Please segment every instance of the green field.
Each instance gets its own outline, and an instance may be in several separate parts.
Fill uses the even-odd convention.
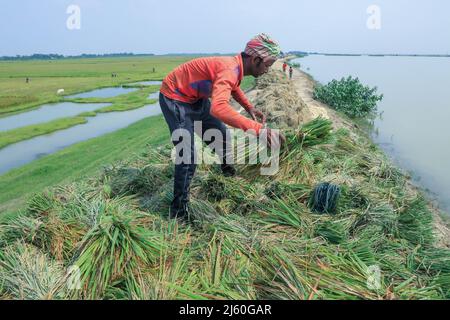
[[[87,91],[98,88],[118,86],[122,84],[145,80],[160,80],[177,65],[193,58],[193,57],[148,56],[147,57],[106,58],[84,59],[76,59],[21,61],[6,61],[0,62],[0,115],[8,114],[38,106],[42,104],[62,101],[63,97],[56,95],[57,90],[63,88],[66,95]],[[112,78],[111,73],[116,73],[118,77]],[[26,77],[30,77],[30,83],[25,82]],[[152,72],[154,67],[156,72]]]
[[[32,61],[0,61],[0,116],[35,107],[45,103],[58,102],[64,99],[56,94],[57,89],[65,88],[65,95],[68,95],[100,88],[119,86],[123,84],[147,80],[162,80],[168,72],[180,64],[194,58],[193,56],[149,56],[147,57],[101,58],[89,59],[68,59],[45,61],[38,60]],[[116,73],[118,77],[112,78],[111,73]],[[25,82],[26,77],[30,77],[30,83]],[[248,80],[242,82],[247,84]],[[152,72],[155,67],[155,73]]]
[[[82,103],[111,103],[112,105],[92,112],[86,113],[70,118],[59,119],[45,123],[38,124],[0,133],[0,148],[16,142],[70,127],[88,121],[84,118],[103,112],[126,111],[157,102],[147,98],[149,94],[158,91],[159,86],[126,85],[129,87],[134,87],[140,89],[134,92],[110,98],[83,98],[69,99],[55,94],[59,88],[65,88],[65,95],[82,92],[104,87],[108,87],[145,80],[162,80],[168,72],[178,65],[194,57],[150,57],[107,59],[103,58],[91,59],[73,59],[50,61],[36,61],[0,62],[0,117],[22,112],[45,103],[68,101]],[[254,85],[253,77],[245,77],[242,83],[243,89],[247,89]],[[31,83],[25,83],[26,73],[31,79]],[[112,78],[110,73],[117,73],[118,77]]]

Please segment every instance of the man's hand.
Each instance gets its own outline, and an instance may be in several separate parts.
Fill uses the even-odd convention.
[[[265,125],[266,121],[266,116],[260,111],[253,107],[253,108],[250,109],[249,113],[253,120],[256,121],[260,122],[263,125]]]
[[[274,147],[274,149],[280,149],[283,144],[284,144],[286,140],[283,134],[277,130],[272,130],[269,128],[265,129],[266,131],[267,129],[267,147],[270,148],[271,148],[272,144]]]

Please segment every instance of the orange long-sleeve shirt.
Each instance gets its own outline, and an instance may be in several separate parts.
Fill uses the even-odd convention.
[[[231,96],[242,106],[248,111],[253,107],[240,88],[240,84],[243,78],[243,64],[241,54],[234,57],[209,57],[196,59],[181,65],[175,69],[164,79],[160,90],[162,94],[171,99],[192,104],[203,98],[211,98],[211,107],[210,111],[211,115],[221,120],[232,127],[239,128],[245,131],[253,129],[258,134],[263,125],[242,115],[233,108],[229,103]]]

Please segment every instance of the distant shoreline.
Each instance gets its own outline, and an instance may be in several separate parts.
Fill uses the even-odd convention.
[[[357,53],[350,53],[346,54],[338,53],[330,53],[308,52],[291,52],[287,54],[290,55],[299,55],[303,56],[310,55],[336,56],[360,56],[381,57],[450,57],[450,54],[379,54]]]
[[[41,54],[37,53],[30,55],[0,56],[0,61],[22,61],[45,60],[83,59],[102,58],[138,57],[172,56],[213,56],[234,55],[234,53],[171,53],[163,54],[143,53],[139,54],[129,53],[94,54],[67,55],[55,54]],[[310,55],[337,56],[358,56],[381,57],[436,57],[449,58],[450,54],[391,54],[393,53],[385,54],[357,53],[332,53],[314,52],[293,51],[285,53],[286,56],[294,55],[300,57]]]

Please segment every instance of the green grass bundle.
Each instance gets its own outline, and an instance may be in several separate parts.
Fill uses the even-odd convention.
[[[322,222],[318,222],[315,231],[314,236],[321,237],[333,244],[338,244],[344,242],[348,237],[348,230],[344,224],[339,221],[326,221]]]
[[[264,214],[266,215],[265,220],[268,222],[291,227],[305,231],[309,229],[310,223],[310,214],[308,214],[309,211],[305,205],[299,202],[294,198],[286,198],[284,199],[276,198],[269,207],[264,210]]]
[[[215,232],[212,237],[202,257],[202,265],[204,266],[199,272],[199,276],[201,287],[199,291],[202,295],[211,299],[220,299],[245,300],[256,299],[255,289],[252,286],[252,265],[249,260],[246,253],[239,250],[239,246],[231,237],[221,233]]]
[[[394,211],[394,209],[390,206],[385,204],[383,205],[379,205],[372,207],[367,206],[362,208],[360,208],[365,210],[363,214],[359,214],[355,220],[352,226],[352,233],[359,233],[366,230],[369,227],[375,230],[376,228],[379,238],[383,235],[392,236],[396,234],[398,230],[398,215]]]
[[[292,164],[292,162],[302,156],[302,149],[331,142],[332,136],[332,123],[330,120],[319,117],[293,130],[288,130],[283,132],[287,141],[282,147],[279,154],[281,165]],[[243,172],[246,174],[250,174],[250,169],[255,169],[262,165],[269,165],[272,161],[274,156],[279,156],[270,154],[267,156],[259,157],[258,148],[245,147],[243,154],[238,155],[237,163],[245,163]],[[249,159],[253,161],[254,159],[257,161],[257,165],[250,163]]]
[[[293,256],[281,248],[275,246],[270,248],[266,247],[256,254],[255,260],[260,270],[258,282],[259,290],[259,299],[284,300],[307,300],[314,292],[315,282],[304,273],[308,268],[303,268],[297,261],[293,261]]]
[[[308,147],[329,142],[330,136],[331,138],[332,123],[330,120],[319,117],[303,125],[298,129],[294,131],[288,131],[286,134],[287,142],[288,146],[294,146],[298,145]]]
[[[301,154],[302,148],[306,147],[310,147],[321,144],[325,144],[330,142],[332,137],[331,130],[332,132],[332,123],[330,120],[319,117],[303,125],[299,129],[292,131],[288,131],[285,133],[286,139],[286,143],[283,149],[282,154],[282,161],[287,161],[294,156]]]
[[[205,196],[208,200],[213,201],[219,201],[224,199],[237,200],[241,200],[247,195],[249,190],[242,190],[245,189],[249,189],[247,182],[241,182],[238,177],[234,177],[228,178],[223,176],[221,173],[209,172],[207,175],[198,180],[193,183],[198,184],[200,188],[199,193]]]
[[[106,169],[104,175],[106,182],[110,185],[112,194],[113,196],[124,195],[143,195],[150,194],[157,190],[162,185],[166,182],[169,181],[173,174],[173,166],[164,165],[148,165],[143,168],[122,167],[109,169]]]
[[[432,244],[434,240],[433,229],[433,218],[431,212],[427,207],[426,200],[420,197],[410,202],[407,206],[405,210],[399,213],[398,222],[398,230],[396,235],[400,238],[406,239],[411,243],[415,245],[421,245],[428,246]]]
[[[190,221],[197,225],[201,225],[209,223],[216,220],[220,216],[212,204],[207,200],[199,199],[192,195],[191,194],[188,206],[189,220]],[[169,215],[170,205],[173,198],[173,183],[170,182],[165,184],[149,198],[142,203],[142,210],[159,213],[164,217],[168,217]]]
[[[195,192],[198,198],[203,198],[214,204],[216,204],[219,212],[226,214],[239,212],[242,215],[246,215],[257,210],[264,197],[262,190],[255,184],[249,183],[249,181],[242,177],[225,177],[220,173],[210,172],[205,176],[195,180],[195,188],[198,184],[198,192]]]
[[[17,240],[22,240],[39,248],[50,254],[54,258],[60,261],[67,261],[72,255],[78,241],[80,241],[87,229],[82,220],[71,216],[71,207],[65,208],[65,202],[58,198],[56,193],[45,192],[36,195],[29,200],[27,209],[27,213],[22,213],[3,227],[3,235],[0,244],[2,246]],[[75,210],[82,210],[76,206]]]
[[[309,147],[320,144],[324,144],[330,142],[332,128],[333,128],[331,120],[326,119],[319,117],[301,126],[300,131],[302,134],[301,142],[304,147]]]
[[[51,191],[47,190],[46,191],[39,193],[36,194],[29,199],[27,203],[27,211],[32,214],[37,215],[48,212],[54,208],[58,203],[54,195]]]
[[[21,214],[7,224],[1,226],[2,231],[0,241],[0,247],[2,248],[18,240],[22,240],[29,243],[32,243],[38,246],[48,242],[48,238],[45,232],[45,226],[41,220],[22,214]]]
[[[0,255],[0,277],[2,284],[2,290],[12,299],[38,300],[61,299],[67,298],[67,291],[65,271],[62,265],[54,261],[46,254],[40,251],[32,245],[18,241],[3,249]]]
[[[106,206],[106,210],[99,219],[98,225],[88,232],[79,246],[78,253],[73,260],[73,264],[79,268],[81,277],[82,289],[82,295],[86,298],[102,298],[107,288],[115,281],[122,280],[129,294],[139,294],[139,288],[138,281],[141,271],[146,265],[155,261],[163,245],[160,235],[146,228],[141,221],[143,217],[138,213],[131,212],[112,206]]]
[[[265,190],[265,195],[271,199],[279,198],[283,199],[283,198],[291,196],[295,198],[299,201],[303,201],[308,199],[311,189],[308,185],[293,183],[288,183],[277,181],[275,181],[268,186]]]
[[[366,190],[360,186],[354,185],[349,187],[347,186],[341,186],[341,194],[340,205],[347,209],[367,209],[370,204],[370,200]]]
[[[191,199],[191,200],[188,206],[189,217],[189,221],[197,225],[206,225],[215,221],[220,217],[219,213],[215,209],[213,205],[209,202],[205,200],[197,199]]]

